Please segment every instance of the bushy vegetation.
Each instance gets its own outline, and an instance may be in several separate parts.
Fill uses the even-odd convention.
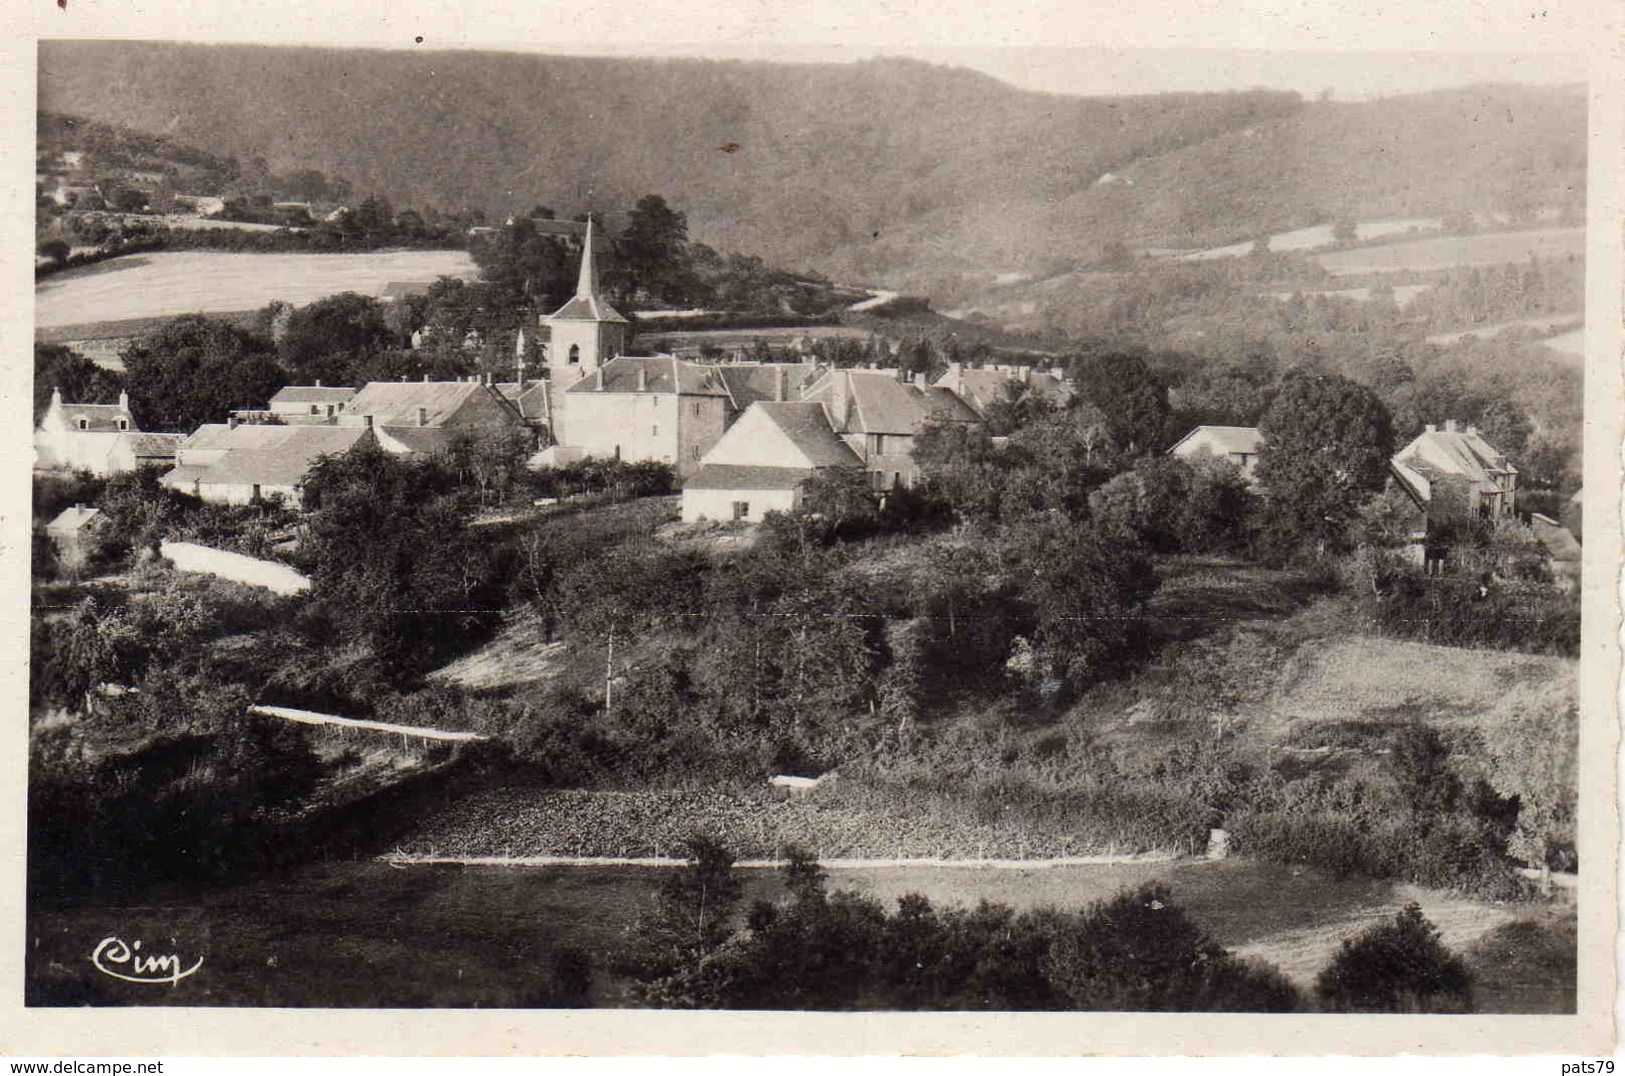
[[[653,1007],[848,1010],[1044,1011],[1049,1010],[1291,1012],[1304,1006],[1300,992],[1274,968],[1236,958],[1214,942],[1175,905],[1167,888],[1151,884],[1075,912],[1048,910],[1019,913],[986,902],[972,909],[938,909],[917,894],[903,897],[895,913],[851,891],[829,891],[815,858],[791,848],[783,877],[788,900],[753,903],[738,930],[736,908],[741,892],[728,851],[708,839],[690,841],[690,865],[662,884],[655,908],[634,927],[614,968],[633,979],[636,1000]]]
[[[1392,922],[1377,923],[1356,937],[1345,941],[1333,961],[1317,978],[1317,993],[1322,1005],[1332,1012],[1424,1013],[1429,1012],[1458,1013],[1472,1011],[1472,984],[1465,962],[1440,943],[1437,930],[1428,922],[1414,902],[1398,913]]]

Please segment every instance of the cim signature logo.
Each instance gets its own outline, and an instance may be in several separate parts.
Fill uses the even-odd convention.
[[[90,958],[94,966],[105,975],[132,983],[176,985],[181,980],[197,972],[204,963],[201,955],[190,967],[183,970],[181,956],[171,953],[155,955],[141,953],[141,940],[128,943],[114,935],[104,939],[97,945]]]

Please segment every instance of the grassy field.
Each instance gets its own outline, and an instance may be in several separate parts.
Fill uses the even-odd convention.
[[[1269,235],[1269,249],[1277,252],[1313,250],[1334,245],[1338,242],[1332,224],[1324,224]],[[1442,221],[1437,218],[1361,221],[1355,226],[1358,240],[1365,241],[1415,232],[1435,231],[1441,227]],[[1203,261],[1250,254],[1254,243],[1249,241],[1182,255],[1175,260],[1183,261]]]
[[[447,275],[471,280],[478,273],[466,251],[396,251],[359,254],[267,254],[211,252],[159,252],[125,257],[54,275],[36,284],[36,328],[54,328],[187,314],[242,311],[260,308],[276,299],[302,305],[347,290],[375,296],[391,281],[428,281]]]
[[[1532,254],[1544,258],[1585,256],[1585,228],[1554,228],[1494,234],[1426,239],[1318,255],[1319,263],[1333,275],[1406,270],[1431,271],[1461,266],[1483,266],[1525,262]]]
[[[334,862],[198,896],[175,896],[134,907],[106,907],[34,914],[29,921],[25,989],[28,1003],[174,1006],[523,1007],[544,991],[548,957],[564,945],[586,951],[595,965],[592,1003],[609,1007],[626,1003],[622,985],[600,970],[626,929],[650,903],[660,868],[523,868],[428,866],[395,869],[378,862]],[[943,905],[992,900],[1019,907],[1082,906],[1148,880],[1166,881],[1179,905],[1225,946],[1272,961],[1305,986],[1345,937],[1415,899],[1457,950],[1484,949],[1476,964],[1497,976],[1482,993],[1485,1011],[1557,1011],[1573,1002],[1573,948],[1560,944],[1573,909],[1490,906],[1452,900],[1438,894],[1368,881],[1335,881],[1311,871],[1235,860],[1218,863],[1130,864],[1023,871],[899,868],[831,870],[830,883],[889,902],[915,891]],[[87,959],[100,940],[114,935],[205,962],[198,973],[173,986],[131,985],[98,974]],[[782,895],[778,871],[745,871],[746,901]],[[1506,930],[1519,920],[1540,923],[1542,946],[1530,946],[1528,929]]]

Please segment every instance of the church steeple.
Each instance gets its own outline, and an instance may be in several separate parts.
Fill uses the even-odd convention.
[[[594,247],[594,221],[589,213],[583,244],[583,252],[579,273],[576,297],[596,304],[600,301]]]
[[[567,386],[599,369],[603,364],[624,353],[629,325],[628,321],[608,303],[600,290],[595,245],[595,223],[589,215],[585,232],[576,294],[556,312],[540,320],[548,329],[547,363],[550,377],[556,385]]]
[[[595,226],[593,220],[589,215],[584,237],[577,292],[567,303],[552,315],[549,321],[572,320],[626,323],[626,319],[609,304],[600,291],[596,262],[595,241]]]

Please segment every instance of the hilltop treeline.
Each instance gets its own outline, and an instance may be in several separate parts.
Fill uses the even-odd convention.
[[[1266,92],[1077,98],[1021,91],[967,70],[892,59],[837,65],[600,59],[467,53],[400,53],[95,42],[49,43],[41,49],[41,98],[46,106],[155,132],[180,117],[175,136],[227,155],[266,146],[296,146],[275,169],[317,168],[409,201],[507,214],[539,201],[580,212],[585,188],[609,204],[627,205],[651,188],[691,207],[696,234],[709,244],[860,279],[891,278],[920,267],[1072,263],[1112,240],[1181,246],[1233,240],[1322,220],[1474,212],[1579,211],[1584,187],[1585,97],[1576,90],[1487,85],[1362,103],[1304,102],[1295,95]],[[1097,183],[1108,172],[1124,182]]]

